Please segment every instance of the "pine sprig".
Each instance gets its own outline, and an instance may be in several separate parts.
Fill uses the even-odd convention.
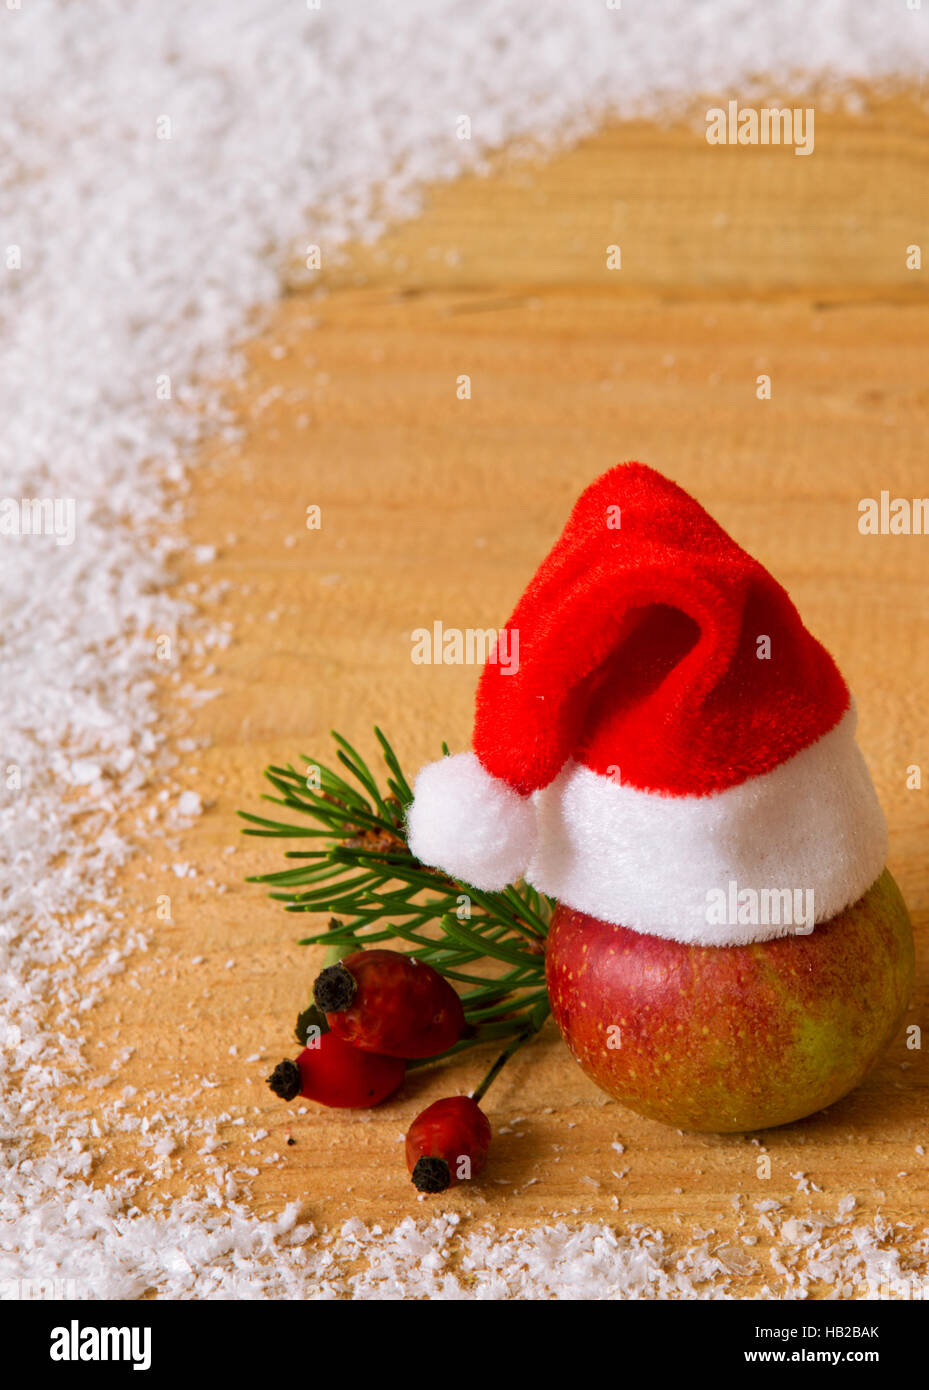
[[[406,836],[406,815],[414,795],[394,750],[380,729],[374,729],[385,767],[384,791],[360,753],[342,736],[333,732],[339,771],[303,755],[306,772],[300,773],[293,765],[268,767],[264,773],[274,792],[262,798],[308,821],[271,819],[240,811],[247,836],[318,841],[320,847],[285,850],[290,867],[248,879],[267,886],[288,912],[328,915],[328,927],[303,938],[300,944],[328,946],[332,960],[384,941],[426,962],[460,987],[468,1028],[466,1037],[442,1057],[449,1057],[491,1039],[511,1039],[506,1057],[542,1027],[549,1011],[544,968],[545,940],[554,903],[524,883],[497,893],[484,893],[418,861],[411,851]]]

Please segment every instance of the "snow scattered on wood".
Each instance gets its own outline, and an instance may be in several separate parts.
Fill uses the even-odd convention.
[[[74,1278],[86,1297],[308,1295],[472,1297],[714,1295],[729,1258],[705,1244],[675,1256],[660,1233],[557,1227],[500,1238],[441,1217],[378,1234],[352,1224],[333,1237],[300,1224],[295,1207],[262,1222],[236,1201],[243,1179],[217,1162],[208,1191],[145,1215],[134,1205],[143,1174],[95,1187],[91,1146],[113,1133],[138,1133],[154,1165],[175,1163],[186,1142],[219,1152],[218,1116],[195,1124],[169,1109],[168,1119],[113,1075],[97,1076],[83,1054],[83,1017],[147,941],[113,899],[113,874],[131,854],[123,824],[156,768],[166,785],[137,821],[140,837],[181,827],[205,811],[198,793],[173,784],[154,704],[154,671],[169,670],[179,698],[200,705],[220,692],[190,687],[169,663],[231,642],[229,623],[205,633],[192,627],[193,598],[168,600],[163,582],[178,553],[185,465],[203,432],[235,433],[206,384],[234,370],[233,351],[254,310],[275,300],[284,270],[316,243],[329,258],[351,237],[374,238],[386,220],[415,212],[422,183],[454,176],[508,140],[563,141],[593,128],[604,114],[662,111],[695,91],[747,89],[761,53],[776,78],[800,65],[853,79],[919,71],[908,12],[821,0],[814,23],[804,0],[767,7],[736,0],[719,3],[712,33],[689,0],[650,7],[565,6],[561,0],[307,7],[290,0],[205,0],[178,13],[158,0],[107,0],[92,24],[79,6],[27,6],[4,17],[5,124],[0,135],[0,182],[8,307],[0,323],[0,473],[10,497],[74,500],[74,534],[0,536],[0,601],[3,607],[0,917],[0,1275]],[[799,1248],[838,1275],[874,1262],[882,1238],[870,1230],[829,1243],[798,1228]],[[78,1075],[103,1098],[95,1115],[58,1111],[55,1088]],[[471,140],[455,137],[460,112],[472,113]],[[29,1150],[27,1127],[47,1141],[39,1158]],[[206,565],[215,548],[198,546],[190,558]],[[156,668],[156,638],[170,656]],[[179,878],[197,872],[178,860]]]

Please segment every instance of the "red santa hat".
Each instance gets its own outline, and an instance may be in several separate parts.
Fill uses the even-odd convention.
[[[561,536],[517,605],[495,655],[483,668],[477,695],[472,753],[447,757],[419,772],[409,819],[410,846],[418,859],[480,889],[496,891],[521,878],[570,907],[636,930],[699,944],[731,944],[782,935],[798,929],[788,910],[719,921],[719,894],[779,894],[811,891],[815,922],[828,920],[862,896],[883,870],[887,840],[884,818],[855,738],[855,714],[849,691],[832,658],[804,626],[786,591],[682,489],[651,468],[631,462],[611,469],[582,493]]]

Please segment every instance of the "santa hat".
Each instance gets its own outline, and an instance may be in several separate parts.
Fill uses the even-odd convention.
[[[616,924],[685,942],[719,945],[759,940],[798,930],[782,895],[813,892],[814,921],[827,921],[862,896],[883,870],[887,828],[855,737],[855,711],[846,685],[829,653],[808,633],[786,591],[681,488],[651,468],[631,462],[611,469],[582,493],[561,536],[517,605],[494,657],[484,666],[477,694],[473,752],[447,757],[419,772],[409,816],[409,842],[416,858],[482,890],[497,891],[520,878],[568,906]],[[758,912],[721,923],[710,905],[747,891],[767,896]]]

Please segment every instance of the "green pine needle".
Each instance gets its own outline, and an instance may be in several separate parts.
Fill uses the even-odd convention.
[[[267,767],[265,776],[276,794],[263,797],[300,820],[271,819],[240,811],[244,834],[265,838],[318,840],[320,848],[284,851],[289,867],[253,877],[247,881],[265,884],[287,911],[324,915],[331,919],[325,928],[301,939],[301,945],[326,945],[334,959],[384,941],[425,962],[456,983],[473,987],[462,995],[469,1032],[444,1058],[491,1039],[513,1039],[506,1056],[541,1027],[549,1012],[545,983],[544,944],[554,903],[524,883],[497,893],[484,893],[416,860],[407,843],[405,820],[414,795],[396,754],[380,728],[374,730],[386,771],[383,788],[356,748],[333,730],[339,772],[305,756],[303,775],[291,765]]]

